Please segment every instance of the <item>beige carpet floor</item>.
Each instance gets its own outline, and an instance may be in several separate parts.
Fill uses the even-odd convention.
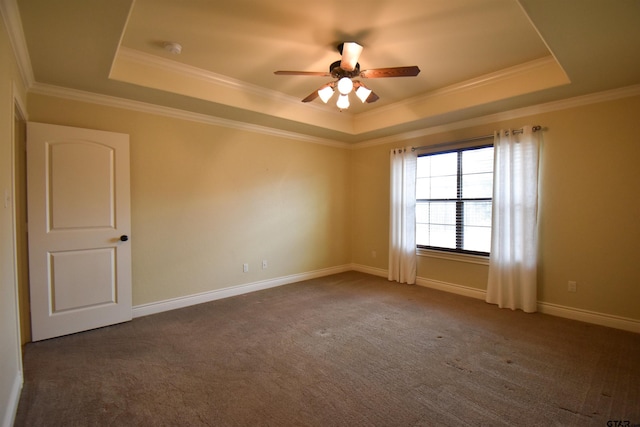
[[[24,356],[25,380],[15,426],[565,426],[607,426],[610,420],[626,421],[630,425],[640,425],[640,335],[545,315],[500,309],[481,301],[415,286],[401,285],[362,273],[348,272],[136,319],[128,323],[26,345]]]

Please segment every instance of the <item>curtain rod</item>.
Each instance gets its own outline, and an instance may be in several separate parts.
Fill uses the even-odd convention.
[[[487,139],[494,139],[494,134],[487,135],[475,137],[453,141],[449,141],[444,143],[433,145],[426,146],[412,147],[412,151],[429,148],[437,148],[441,146],[470,142],[482,140]],[[532,126],[532,131],[534,132],[538,131],[542,129],[542,127],[538,125]],[[516,129],[512,130],[513,134],[519,134],[523,132],[523,129]]]

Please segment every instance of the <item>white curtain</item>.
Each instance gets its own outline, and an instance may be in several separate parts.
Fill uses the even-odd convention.
[[[402,283],[415,284],[416,278],[415,209],[417,156],[411,147],[396,149],[390,151],[390,236],[389,259],[389,280]]]
[[[494,178],[491,251],[489,265],[489,274],[486,301],[498,305],[502,308],[521,309],[526,312],[535,312],[537,308],[537,212],[539,156],[540,149],[539,134],[533,132],[531,126],[525,126],[521,133],[515,134],[511,130],[496,132],[494,140]]]

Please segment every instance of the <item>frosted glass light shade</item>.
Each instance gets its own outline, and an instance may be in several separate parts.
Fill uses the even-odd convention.
[[[363,86],[360,86],[355,92],[357,97],[364,103],[372,92],[371,90]]]
[[[324,103],[327,103],[334,93],[334,89],[329,86],[327,86],[323,88],[319,90],[318,89],[318,94],[321,99]]]
[[[337,85],[338,89],[339,92],[343,95],[347,95],[352,91],[353,87],[353,83],[351,79],[347,77],[344,77],[339,80]]]
[[[343,95],[341,94],[338,99],[337,104],[336,104],[338,108],[343,109],[347,109],[350,105],[349,100],[347,95]]]

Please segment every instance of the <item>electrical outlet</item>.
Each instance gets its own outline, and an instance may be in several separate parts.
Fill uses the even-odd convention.
[[[245,273],[249,271],[249,265],[248,263],[244,263],[243,266],[243,272],[245,272]]]
[[[568,284],[568,292],[576,292],[577,290],[577,282],[575,281],[569,281]]]
[[[268,267],[268,263],[267,260],[263,260],[262,263],[262,269],[266,269]]]
[[[377,252],[374,250],[371,251],[371,256],[372,258],[376,258],[377,256]]]

